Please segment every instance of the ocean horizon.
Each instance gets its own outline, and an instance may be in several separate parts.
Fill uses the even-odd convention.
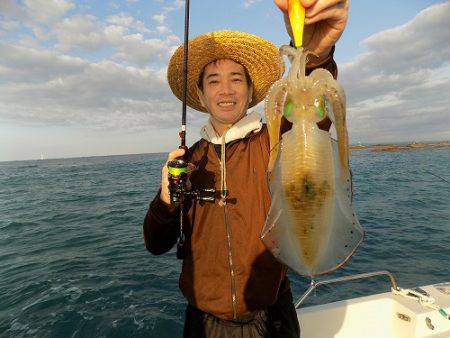
[[[142,155],[154,155],[167,154],[167,151],[161,151],[159,152],[131,153],[117,154],[109,154],[103,155],[99,154],[95,155],[85,155],[61,157],[44,157],[43,159],[38,157],[34,158],[26,159],[0,160],[0,163],[5,162],[31,161],[52,160],[75,159],[79,158],[80,159],[84,158],[99,157],[119,156]],[[354,143],[350,143],[350,147],[359,146],[389,145],[401,146],[404,145],[418,143],[428,144],[437,143],[441,143],[445,142],[450,143],[450,140],[416,140],[414,141],[404,141],[386,142],[382,143],[378,142],[360,143],[361,142]]]

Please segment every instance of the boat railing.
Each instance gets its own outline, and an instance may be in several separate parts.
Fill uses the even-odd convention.
[[[393,274],[386,270],[378,271],[347,276],[326,280],[322,280],[318,281],[312,280],[310,287],[306,291],[295,304],[296,309],[300,307],[300,306],[314,290],[320,286],[336,283],[368,278],[379,276],[385,276],[389,277],[392,289],[398,290],[398,285],[396,280]]]

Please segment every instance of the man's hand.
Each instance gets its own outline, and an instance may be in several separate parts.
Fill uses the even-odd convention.
[[[168,162],[184,155],[185,151],[182,147],[169,153],[166,163],[162,169],[161,188],[160,199],[167,204],[171,204],[170,199],[169,185],[168,176],[168,168],[167,166]],[[189,190],[191,187],[191,183],[189,179],[190,174],[197,168],[191,163],[188,163],[187,180],[186,185]]]
[[[349,0],[300,0],[305,10],[305,26],[303,36],[303,46],[317,55],[319,58],[313,62],[318,63],[323,59],[328,56],[332,47],[340,37],[345,27],[348,18]],[[292,39],[292,33],[288,16],[288,0],[274,0],[275,4],[283,11],[287,31]]]
[[[169,153],[166,163],[162,169],[161,189],[160,198],[161,200],[167,204],[170,204],[169,181],[168,180],[168,170],[167,163],[172,160],[176,158],[184,155],[185,151],[184,149],[177,149]]]

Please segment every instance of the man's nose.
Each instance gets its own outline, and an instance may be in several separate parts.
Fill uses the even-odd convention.
[[[234,92],[234,90],[232,86],[232,82],[230,81],[223,81],[220,90],[220,94],[226,95],[233,94]]]

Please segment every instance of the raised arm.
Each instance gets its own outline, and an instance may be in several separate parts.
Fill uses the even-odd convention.
[[[178,149],[169,153],[167,161],[162,170],[161,175],[161,188],[151,203],[144,220],[143,229],[144,242],[147,250],[156,255],[165,253],[171,249],[174,245],[176,243],[179,231],[179,208],[170,204],[169,188],[167,162],[168,162],[184,154],[184,149]]]

